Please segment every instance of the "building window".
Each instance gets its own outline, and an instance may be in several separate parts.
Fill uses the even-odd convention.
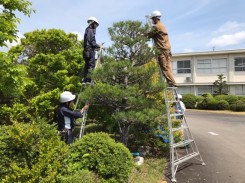
[[[211,63],[211,59],[208,59],[204,60],[198,60],[197,63],[197,72],[200,73],[211,73],[211,69],[212,67]]]
[[[215,74],[222,73],[226,73],[227,71],[227,59],[225,58],[221,58],[223,59],[209,59],[197,60],[197,72],[200,73],[217,73]]]
[[[191,90],[191,86],[179,86],[178,89],[178,93],[184,94],[188,94],[192,93]]]
[[[198,86],[197,90],[198,89],[197,93],[198,91],[198,95],[202,95],[208,93],[213,94],[213,87],[211,86]]]
[[[235,94],[238,95],[245,95],[245,85],[239,85],[241,86],[236,86],[235,89]]]
[[[173,73],[175,74],[190,73],[191,73],[191,61],[189,60],[180,60],[182,61],[177,61],[173,62]]]
[[[239,58],[235,58],[235,71],[245,71],[245,58],[243,57],[244,58],[241,57]]]

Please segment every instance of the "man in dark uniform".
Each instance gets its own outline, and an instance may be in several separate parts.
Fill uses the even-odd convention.
[[[72,94],[72,93],[68,91],[64,91],[60,96],[60,104],[58,110],[58,130],[61,134],[63,136],[68,138],[64,138],[67,144],[71,144],[73,141],[73,135],[74,123],[74,119],[78,118],[82,118],[83,116],[84,111],[88,110],[89,106],[90,105],[86,105],[79,111],[74,111],[70,108],[71,104],[74,100],[76,96]]]
[[[91,78],[88,77],[89,70],[95,68],[95,51],[99,49],[100,47],[100,45],[96,43],[95,35],[96,33],[96,29],[99,25],[98,20],[94,17],[89,17],[87,21],[88,25],[88,26],[85,31],[84,38],[84,50],[83,55],[85,60],[84,75],[83,83],[85,84],[86,83],[91,84]]]
[[[151,37],[154,41],[155,45],[157,49],[156,52],[159,64],[162,72],[168,84],[168,86],[176,86],[176,83],[173,75],[172,68],[171,58],[172,56],[171,51],[171,47],[168,34],[166,29],[164,25],[160,22],[161,14],[159,11],[153,11],[150,17],[152,21],[153,25],[152,30],[151,32],[147,34],[150,39]]]

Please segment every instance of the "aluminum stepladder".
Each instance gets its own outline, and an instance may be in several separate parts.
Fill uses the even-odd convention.
[[[166,108],[168,123],[169,132],[170,152],[170,156],[171,180],[172,182],[176,182],[176,180],[175,176],[179,165],[182,163],[194,158],[202,162],[202,165],[206,165],[205,164],[201,156],[193,137],[187,123],[184,113],[178,114],[175,113],[175,110],[173,110],[173,106],[176,105],[180,110],[180,104],[178,96],[177,87],[166,87],[164,90],[164,96]],[[178,131],[182,133],[182,136],[181,141],[175,142],[174,135],[174,133],[178,132]],[[164,81],[166,80],[161,69],[159,65],[159,70],[161,78],[161,80],[162,80],[164,87],[166,82]],[[173,120],[177,120],[176,119],[180,120],[180,124],[177,128],[173,126]],[[146,21],[149,26],[152,26],[152,23],[150,19],[150,15],[146,15]],[[178,148],[179,148],[184,146],[185,150],[185,154],[181,153],[183,154],[178,153]]]
[[[88,109],[87,111],[86,109],[83,113],[82,121],[81,124],[80,129],[79,138],[80,140],[83,135],[84,135],[85,129],[87,118]],[[93,69],[95,69],[101,66],[102,63],[103,51],[104,50],[103,45],[105,43],[102,43],[98,52],[98,56],[95,64],[95,68]],[[75,106],[75,109],[76,111],[79,104],[80,100],[79,102],[79,97],[83,91],[87,86],[87,85],[94,86],[94,81],[90,84],[82,84],[77,98]],[[90,103],[87,100],[86,104]]]
[[[169,132],[170,152],[170,162],[171,176],[171,180],[172,182],[176,182],[176,178],[175,178],[177,170],[180,164],[194,158],[201,162],[203,166],[205,164],[200,153],[192,135],[183,112],[178,114],[176,113],[174,108],[176,107],[181,110],[178,96],[177,87],[166,87],[164,90],[164,94],[168,123]],[[180,120],[180,125],[177,126],[173,126],[173,122],[177,120]],[[178,133],[182,134],[180,139],[175,139],[174,134]],[[165,79],[161,70],[160,68],[161,78],[162,80],[165,85]]]

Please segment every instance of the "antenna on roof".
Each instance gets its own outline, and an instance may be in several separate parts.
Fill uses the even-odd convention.
[[[213,46],[213,51],[215,51],[215,46]]]

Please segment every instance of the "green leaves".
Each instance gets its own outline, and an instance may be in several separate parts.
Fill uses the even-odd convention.
[[[131,63],[135,65],[143,65],[154,57],[150,47],[148,46],[147,41],[147,37],[140,36],[140,33],[145,32],[146,28],[141,22],[137,21],[132,21],[128,20],[130,21],[123,21],[112,24],[114,25],[108,29],[111,37],[111,39],[114,43],[113,44],[108,50],[109,54],[111,55],[118,60],[126,60],[124,59],[130,60]]]
[[[17,40],[16,39],[18,30],[17,29],[17,24],[20,23],[20,19],[15,16],[15,12],[18,11],[23,13],[28,16],[33,12],[35,12],[35,10],[29,8],[32,4],[32,3],[26,0],[0,0],[1,9],[0,14],[0,46],[7,46],[6,43],[6,41],[12,42]]]
[[[221,75],[216,75],[218,76],[218,80],[215,80],[214,84],[213,82],[214,89],[214,93],[217,95],[227,95],[229,92],[228,86],[226,82],[226,81],[223,80],[227,77],[223,76],[223,74],[219,74]]]
[[[10,126],[2,126],[0,130],[0,153],[1,157],[0,162],[0,176],[1,182],[55,182],[56,176],[58,175],[58,171],[61,166],[67,151],[67,146],[60,139],[54,127],[48,124],[43,121],[38,121],[29,124],[15,123]]]
[[[69,174],[73,174],[77,171],[86,169],[95,172],[101,178],[102,182],[118,183],[122,183],[127,182],[129,176],[132,170],[133,166],[133,161],[132,156],[129,151],[124,145],[120,143],[116,143],[108,134],[104,133],[91,133],[86,135],[81,139],[72,144],[70,150],[70,155],[68,158],[69,164],[68,168]]]
[[[79,91],[79,84],[82,80],[81,76],[83,72],[84,63],[83,62],[82,51],[80,47],[81,43],[77,41],[77,35],[73,34],[66,34],[64,31],[56,29],[52,29],[48,30],[38,30],[24,34],[26,37],[21,40],[21,44],[11,49],[8,54],[0,53],[0,77],[0,104],[9,104],[1,109],[3,109],[0,115],[6,120],[2,123],[9,124],[13,118],[22,121],[31,121],[30,112],[34,117],[41,118],[45,118],[49,121],[53,120],[54,108],[59,104],[58,100],[60,92],[65,90],[69,90],[73,92]],[[14,111],[15,103],[25,106],[22,109]],[[26,117],[23,117],[23,113],[26,113]]]
[[[3,97],[17,97],[21,95],[22,94],[22,90],[29,81],[28,81],[25,76],[27,75],[26,68],[21,65],[17,65],[13,63],[12,62],[8,56],[9,55],[0,52],[0,94],[1,92],[3,96],[0,97],[0,99]]]

